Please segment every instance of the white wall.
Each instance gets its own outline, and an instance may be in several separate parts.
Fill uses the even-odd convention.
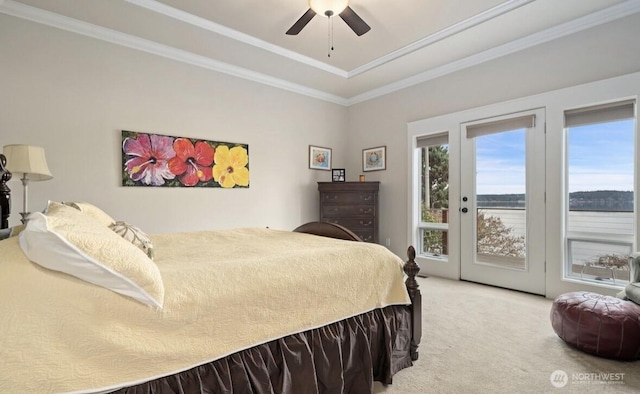
[[[45,148],[53,180],[29,184],[29,211],[44,209],[47,200],[80,200],[93,202],[117,219],[129,221],[149,232],[159,232],[256,226],[289,229],[318,218],[318,194],[316,181],[330,181],[330,172],[308,169],[308,144],[333,147],[334,166],[344,166],[347,119],[346,108],[192,66],[0,14],[0,146],[19,143],[39,145]],[[121,131],[128,130],[249,144],[250,189],[121,187]],[[11,226],[19,223],[18,212],[22,211],[22,186],[16,177],[8,183],[13,192]]]

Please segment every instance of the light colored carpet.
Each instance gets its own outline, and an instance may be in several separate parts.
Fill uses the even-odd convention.
[[[552,300],[538,296],[477,284],[430,277],[418,279],[421,288],[423,304],[423,332],[419,358],[413,366],[394,375],[393,384],[386,387],[376,382],[375,394],[450,393],[621,393],[640,392],[640,361],[626,362],[605,359],[589,355],[567,346],[553,331],[549,317]],[[566,373],[565,386],[557,388],[552,384],[551,377],[555,370]],[[556,374],[556,383],[561,383],[562,375]]]

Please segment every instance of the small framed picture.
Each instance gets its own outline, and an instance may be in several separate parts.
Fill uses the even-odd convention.
[[[346,177],[345,174],[345,169],[332,169],[332,181],[335,182],[345,182]]]
[[[386,170],[386,145],[378,147],[363,149],[363,171],[369,171]]]
[[[312,169],[323,170],[327,170],[327,171],[331,169],[331,156],[332,152],[331,148],[320,147],[318,146],[309,145],[309,168]]]

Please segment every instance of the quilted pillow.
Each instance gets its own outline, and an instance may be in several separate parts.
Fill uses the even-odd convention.
[[[46,215],[38,212],[32,214],[26,228],[19,234],[20,247],[31,261],[46,268],[63,272],[83,280],[135,299],[149,305],[162,308],[164,296],[164,286],[158,267],[137,247],[84,213],[63,204],[51,202],[48,207]]]
[[[123,221],[117,221],[109,226],[110,229],[143,251],[150,259],[154,259],[154,251],[151,239],[139,228]]]
[[[76,201],[74,202],[63,202],[63,204],[67,205],[76,209],[84,213],[106,226],[112,225],[115,221],[112,217],[101,209],[92,204],[85,202]],[[53,202],[49,202],[50,204]]]

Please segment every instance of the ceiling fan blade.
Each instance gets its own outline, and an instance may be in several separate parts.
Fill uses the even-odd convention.
[[[348,6],[339,15],[352,30],[359,36],[363,35],[371,29],[369,25],[361,18]]]
[[[308,9],[294,24],[286,33],[288,35],[297,35],[311,20],[316,14],[316,12],[311,9]]]

